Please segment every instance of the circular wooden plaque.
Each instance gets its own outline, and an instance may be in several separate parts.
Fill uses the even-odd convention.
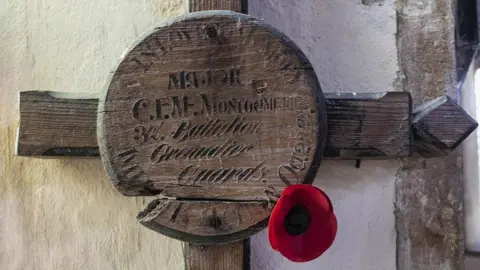
[[[108,88],[100,101],[98,116],[98,136],[102,160],[114,184],[123,194],[132,196],[161,194],[184,199],[266,200],[269,192],[280,194],[288,184],[313,182],[324,148],[326,133],[326,111],[322,92],[312,66],[297,46],[280,32],[249,16],[231,12],[208,11],[192,13],[156,28],[138,41],[126,54],[112,75]]]

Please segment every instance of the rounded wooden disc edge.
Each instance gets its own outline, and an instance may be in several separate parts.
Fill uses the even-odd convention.
[[[264,28],[277,35],[288,46],[294,50],[298,58],[311,65],[311,63],[301,49],[287,36],[276,28],[252,16],[240,13],[229,11],[201,11],[189,13],[184,15],[174,17],[162,22],[146,31],[135,40],[124,52],[117,60],[110,72],[99,98],[99,102],[97,116],[97,137],[100,156],[103,166],[114,185],[124,196],[153,196],[158,195],[162,191],[154,191],[150,192],[143,187],[139,187],[137,191],[130,186],[123,188],[118,182],[117,175],[111,161],[111,157],[108,150],[104,139],[105,135],[104,116],[104,107],[109,88],[116,71],[124,59],[126,55],[142,42],[146,38],[155,32],[158,28],[167,27],[174,23],[191,19],[196,19],[214,16],[229,16],[238,17],[238,19],[245,19]],[[325,149],[327,133],[327,116],[325,100],[322,89],[315,72],[312,66],[311,75],[314,79],[315,85],[311,88],[320,92],[311,94],[316,98],[317,112],[317,143],[314,156],[303,183],[312,184],[321,163],[321,158]]]
[[[154,209],[158,201],[167,201],[172,202],[176,200],[164,199],[155,199],[149,203],[147,207],[137,215],[137,221],[144,226],[151,230],[161,234],[181,241],[198,244],[220,244],[234,242],[248,238],[268,227],[269,217],[259,221],[246,229],[225,234],[209,235],[203,235],[195,234],[174,229],[173,227],[169,227],[148,218],[151,210]]]

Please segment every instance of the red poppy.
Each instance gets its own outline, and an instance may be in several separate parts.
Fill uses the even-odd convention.
[[[268,227],[269,233],[269,240],[273,249],[279,252],[288,259],[294,262],[305,262],[310,261],[320,256],[332,245],[336,235],[337,229],[337,222],[330,199],[323,191],[311,185],[305,184],[295,184],[287,187],[277,202],[271,214]]]

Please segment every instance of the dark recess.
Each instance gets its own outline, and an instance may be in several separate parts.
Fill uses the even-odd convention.
[[[378,6],[382,6],[384,4],[385,0],[362,0],[362,4],[364,5],[371,6],[377,5]]]
[[[478,43],[478,31],[477,8],[476,0],[457,0],[456,11],[456,21],[455,34],[456,48],[457,70],[457,78],[460,82],[466,73],[474,52]]]
[[[250,243],[250,238],[246,238],[248,239],[243,240],[243,270],[251,270],[250,263],[251,263],[250,258],[251,254]]]

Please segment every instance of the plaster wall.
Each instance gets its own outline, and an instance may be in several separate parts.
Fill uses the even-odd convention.
[[[150,199],[123,197],[112,188],[99,160],[32,159],[13,156],[15,134],[18,124],[18,90],[49,90],[98,93],[102,90],[109,72],[118,58],[136,37],[162,20],[184,12],[183,0],[103,1],[81,0],[74,1],[54,0],[0,0],[0,153],[0,269],[184,269],[181,244],[144,228],[136,222],[135,215]],[[387,0],[382,4],[363,5],[361,0],[304,0],[300,1],[280,0],[251,0],[249,12],[275,26],[292,38],[305,52],[313,64],[325,92],[370,92],[393,91],[398,69],[395,39],[396,25],[394,0]],[[400,164],[396,161],[364,161],[359,169],[354,168],[354,162],[324,161],[315,182],[331,196],[339,221],[339,236],[330,251],[316,261],[299,265],[290,263],[270,250],[265,231],[254,237],[252,243],[252,270],[307,269],[395,269],[394,180]]]
[[[99,160],[34,159],[14,156],[14,145],[16,129],[18,125],[18,91],[23,90],[51,90],[77,92],[83,91],[98,93],[103,89],[107,77],[116,60],[136,37],[159,21],[184,12],[182,0],[162,1],[155,0],[135,1],[104,0],[100,1],[86,0],[67,1],[61,0],[0,0],[0,153],[0,270],[29,269],[33,270],[80,269],[170,269],[175,270],[184,269],[180,242],[169,239],[147,229],[137,223],[135,216],[151,199],[129,198],[120,195],[111,185]]]
[[[480,137],[477,129],[467,138],[463,144],[463,154],[464,190],[464,204],[465,222],[464,226],[465,234],[465,249],[470,252],[480,253],[480,231],[479,227],[480,221],[480,189],[479,172],[480,164],[478,158],[479,151],[478,146]],[[462,86],[460,95],[463,108],[478,122],[480,114],[480,97],[476,89],[480,89],[480,71],[476,70],[477,66],[473,62],[469,68]]]
[[[324,92],[371,92],[394,91],[398,68],[396,44],[396,17],[394,1],[368,1],[371,5],[364,5],[361,0],[343,0],[329,1],[307,0],[300,1],[280,0],[256,0],[249,3],[249,13],[273,25],[293,39],[305,53],[312,63]],[[396,237],[394,211],[395,185],[395,176],[400,165],[397,161],[362,161],[360,169],[356,169],[353,161],[323,161],[314,184],[325,190],[332,200],[338,220],[339,227],[336,240],[330,250],[316,260],[305,264],[293,264],[269,248],[267,231],[254,237],[252,241],[252,265],[255,270],[271,269],[284,270],[324,269],[387,270],[396,269]]]

